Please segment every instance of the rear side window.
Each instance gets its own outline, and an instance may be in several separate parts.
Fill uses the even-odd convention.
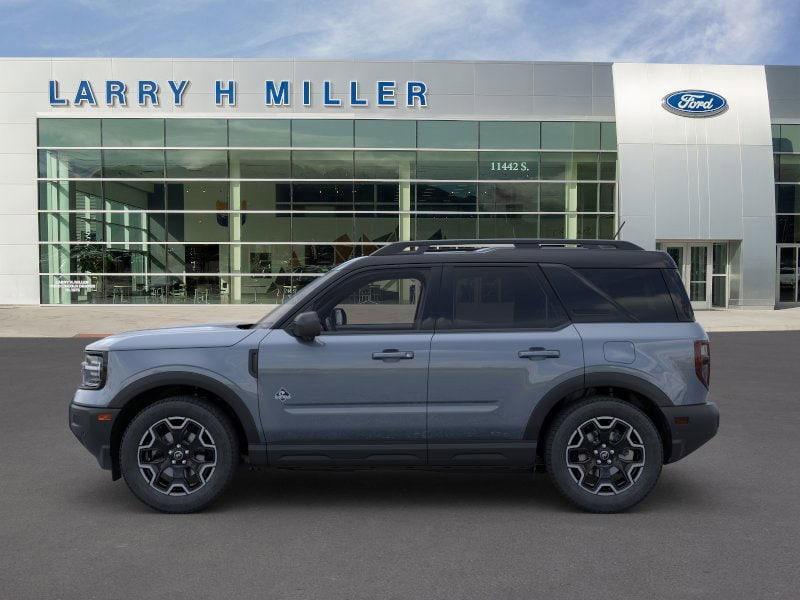
[[[678,319],[668,287],[660,269],[583,268],[574,270],[562,265],[548,265],[543,267],[547,275],[576,322],[623,322],[627,321],[650,322],[674,322]]]
[[[666,282],[673,301],[674,306],[678,316],[678,320],[682,322],[694,322],[695,318],[692,307],[684,286],[677,269],[663,269],[662,273]]]
[[[563,309],[544,287],[529,266],[498,267],[494,266],[482,267],[463,266],[451,268],[444,292],[445,304],[443,314],[451,329],[467,330],[484,329],[541,329],[558,327],[568,322]]]
[[[622,269],[592,268],[590,269],[578,269],[578,272],[595,286],[601,290],[639,321],[646,322],[673,322],[677,320],[675,309],[665,281],[660,269]]]
[[[573,321],[578,322],[624,322],[632,320],[630,316],[606,294],[572,269],[564,265],[541,265],[547,277],[570,314]]]

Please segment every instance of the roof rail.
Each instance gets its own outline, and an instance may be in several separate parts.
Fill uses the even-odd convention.
[[[440,248],[459,249],[470,248],[474,249],[500,245],[513,246],[517,248],[546,248],[571,247],[599,249],[632,250],[644,250],[639,246],[628,241],[612,240],[559,239],[550,239],[499,238],[495,239],[428,240],[422,241],[407,241],[391,243],[380,248],[370,255],[375,256],[397,255],[406,252],[416,254],[427,252],[432,248]]]

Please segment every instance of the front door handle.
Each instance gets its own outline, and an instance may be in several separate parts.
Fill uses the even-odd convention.
[[[518,357],[520,358],[532,360],[542,360],[552,358],[560,358],[560,350],[547,349],[539,347],[532,347],[532,348],[518,352]]]
[[[414,358],[414,351],[402,351],[395,349],[386,349],[380,352],[372,352],[372,359],[377,360],[409,360]]]

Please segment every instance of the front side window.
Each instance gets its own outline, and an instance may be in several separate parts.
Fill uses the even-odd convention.
[[[419,328],[427,278],[425,270],[414,269],[409,271],[381,271],[351,278],[336,289],[317,309],[325,331],[331,332],[376,331],[393,331],[414,330]]]
[[[446,291],[445,322],[449,321],[451,329],[469,330],[482,329],[546,329],[558,327],[567,321],[564,311],[543,287],[528,266],[497,267],[493,266],[453,267]]]

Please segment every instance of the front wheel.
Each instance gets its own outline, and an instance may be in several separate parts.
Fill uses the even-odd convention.
[[[124,432],[120,452],[121,471],[126,483],[135,496],[149,506],[163,512],[174,513],[194,512],[205,508],[230,484],[239,461],[238,445],[235,432],[227,417],[211,404],[190,396],[182,396],[164,399],[149,406],[135,416]]]
[[[546,444],[546,465],[552,479],[559,490],[569,499],[584,510],[603,513],[623,511],[642,501],[654,487],[660,474],[663,462],[663,449],[661,439],[653,423],[645,413],[630,404],[614,398],[591,398],[566,409],[558,416],[549,431]]]

